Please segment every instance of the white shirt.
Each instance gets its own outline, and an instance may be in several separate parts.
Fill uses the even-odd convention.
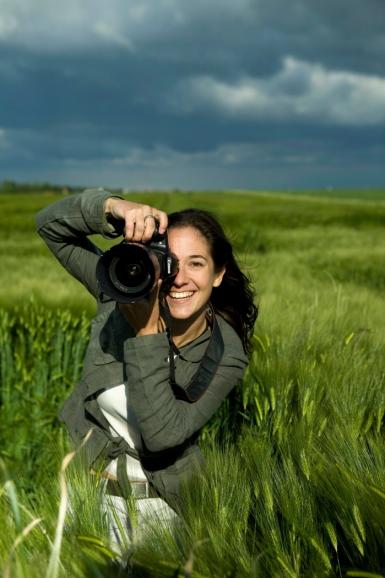
[[[140,433],[134,413],[132,411],[128,402],[128,385],[124,383],[108,389],[103,392],[97,397],[97,401],[101,410],[108,422],[110,426],[111,435],[115,437],[121,436],[132,448],[140,449],[142,446],[142,442]],[[130,480],[141,480],[145,481],[146,477],[141,466],[140,461],[131,456],[127,455],[127,473]],[[117,459],[110,461],[105,471],[112,475],[117,476]]]

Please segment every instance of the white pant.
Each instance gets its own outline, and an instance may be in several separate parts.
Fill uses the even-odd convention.
[[[135,511],[130,514],[128,501],[121,497],[104,494],[103,498],[102,507],[107,516],[111,548],[120,555],[125,554],[136,544],[137,544],[147,536],[151,534],[152,529],[160,527],[171,531],[178,517],[174,510],[162,499],[157,497],[153,498],[135,499]]]

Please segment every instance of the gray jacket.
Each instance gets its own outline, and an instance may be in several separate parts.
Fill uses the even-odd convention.
[[[196,441],[199,431],[208,421],[234,386],[241,378],[247,362],[240,339],[229,324],[218,315],[218,322],[224,342],[224,353],[215,375],[206,391],[198,401],[191,403],[175,398],[169,382],[169,343],[165,333],[136,337],[133,330],[119,311],[114,301],[101,298],[95,272],[101,252],[87,237],[96,233],[108,238],[114,238],[120,235],[118,223],[108,222],[103,207],[105,200],[113,195],[107,191],[92,189],[80,194],[67,197],[40,211],[37,216],[38,232],[62,265],[90,291],[97,301],[98,311],[92,323],[90,339],[84,362],[81,380],[61,410],[60,418],[65,422],[76,445],[80,444],[85,435],[92,429],[92,434],[85,447],[87,463],[95,467],[99,460],[110,459],[130,450],[124,440],[111,438],[109,426],[95,399],[102,391],[127,382],[127,399],[135,414],[145,449],[139,456],[148,480],[163,498],[172,504],[178,497],[181,478],[190,477],[196,466],[203,462]],[[183,387],[187,385],[195,373],[206,350],[210,335],[209,329],[197,339],[181,348],[183,357],[175,360],[177,383]]]

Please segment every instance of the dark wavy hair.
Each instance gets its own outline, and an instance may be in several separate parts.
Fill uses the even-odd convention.
[[[242,341],[245,352],[250,354],[254,324],[259,310],[254,303],[254,294],[249,279],[240,269],[234,257],[231,243],[227,238],[221,225],[210,212],[197,209],[187,209],[168,214],[168,229],[189,226],[196,228],[207,240],[216,269],[220,270],[227,267],[220,286],[213,288],[210,300],[216,313],[222,316],[234,329]]]

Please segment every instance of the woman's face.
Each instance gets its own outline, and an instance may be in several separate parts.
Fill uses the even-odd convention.
[[[213,287],[218,287],[222,280],[225,270],[216,271],[207,240],[197,229],[191,226],[172,228],[168,231],[168,241],[171,252],[176,256],[179,262],[179,270],[166,297],[172,318],[185,321],[191,317],[195,318],[205,311],[206,306],[210,298]]]

